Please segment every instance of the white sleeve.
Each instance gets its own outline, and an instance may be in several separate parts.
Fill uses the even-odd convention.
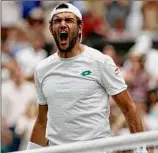
[[[106,90],[109,95],[115,95],[121,92],[127,88],[127,85],[126,85],[123,77],[120,71],[119,66],[118,68],[111,57],[108,57],[105,61],[101,66],[101,83]]]
[[[36,95],[38,104],[42,105],[46,105],[47,103],[46,99],[43,92],[40,82],[38,78],[37,72],[35,70],[34,77],[36,88]]]

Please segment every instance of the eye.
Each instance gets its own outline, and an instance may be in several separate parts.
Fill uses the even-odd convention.
[[[62,19],[55,19],[52,21],[56,24],[61,23]]]
[[[65,18],[65,22],[68,23],[74,23],[74,19],[72,18]]]

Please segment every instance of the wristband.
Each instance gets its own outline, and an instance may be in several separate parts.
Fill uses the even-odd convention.
[[[134,152],[135,153],[148,153],[147,148],[146,150],[146,146],[139,146],[141,147],[137,147]]]
[[[28,143],[27,150],[35,149],[37,148],[41,148],[43,147],[39,145],[29,141]]]

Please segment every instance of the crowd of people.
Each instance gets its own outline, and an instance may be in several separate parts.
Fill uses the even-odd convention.
[[[142,116],[146,130],[158,130],[158,68],[155,66],[158,65],[158,49],[152,47],[153,40],[156,39],[156,33],[158,33],[158,14],[157,9],[158,5],[158,1],[135,1],[131,2],[124,0],[119,0],[117,1],[69,1],[81,10],[83,17],[84,29],[83,27],[82,42],[85,44],[98,50],[104,54],[111,56],[121,71],[128,86],[128,89],[132,97]],[[52,54],[56,52],[56,46],[48,26],[50,13],[55,5],[62,2],[60,1],[22,1],[2,1],[2,16],[1,39],[1,51],[2,59],[1,63],[2,75],[2,143],[1,152],[3,153],[20,150],[24,150],[30,138],[33,126],[37,115],[38,109],[36,101],[36,90],[34,80],[34,71],[37,63]],[[126,121],[120,110],[111,97],[109,99],[111,110],[110,118],[111,126],[114,135],[128,134],[129,132]],[[107,42],[111,41],[116,41],[118,42],[131,40],[135,40],[134,46],[124,51],[124,55],[119,55],[116,48]]]

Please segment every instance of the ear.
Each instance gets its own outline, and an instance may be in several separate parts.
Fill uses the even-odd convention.
[[[79,23],[79,33],[82,33],[83,29],[83,21],[80,25]]]

